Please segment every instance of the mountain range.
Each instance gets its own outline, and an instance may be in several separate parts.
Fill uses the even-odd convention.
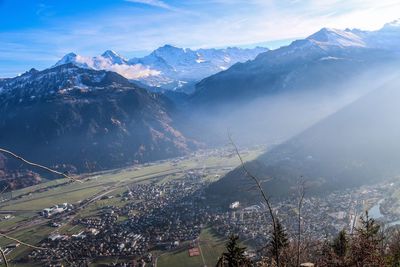
[[[139,58],[126,59],[115,52],[110,50],[105,51],[102,55],[94,57],[87,57],[71,53],[67,54],[54,65],[57,66],[70,63],[80,67],[98,70],[108,70],[116,72],[129,79],[138,81],[149,88],[155,90],[178,90],[190,93],[193,89],[193,84],[206,77],[228,68],[238,62],[244,62],[253,59],[260,53],[267,51],[268,49],[260,47],[250,49],[246,49],[231,47],[224,49],[200,49],[196,50],[179,48],[169,45],[165,45],[155,50],[145,57]]]
[[[97,57],[84,57],[70,52],[52,67],[41,71],[33,69],[17,77],[0,79],[0,121],[0,147],[7,148],[36,161],[64,170],[79,172],[107,169],[182,155],[201,146],[225,145],[227,129],[247,140],[257,143],[264,142],[269,143],[277,141],[281,143],[270,156],[261,157],[258,162],[272,159],[279,163],[276,168],[284,166],[277,155],[295,153],[286,144],[317,123],[366,94],[382,81],[386,80],[399,65],[400,22],[393,22],[376,31],[324,29],[304,39],[295,41],[289,45],[275,50],[268,50],[264,48],[246,49],[233,48],[221,49],[183,49],[166,45],[141,58],[127,59],[110,50]],[[2,176],[7,177],[11,170],[19,168],[9,159],[1,157]],[[230,174],[215,184],[216,188],[231,182]],[[276,179],[277,184],[291,186],[287,179]],[[266,170],[259,173],[271,174],[269,164],[266,168],[261,164],[259,170]]]
[[[343,30],[324,28],[304,39],[295,41],[289,45],[262,53],[251,61],[236,64],[227,70],[208,77],[196,84],[196,89],[191,98],[193,103],[206,104],[217,106],[227,102],[246,101],[255,97],[280,94],[284,92],[311,90],[327,90],[334,84],[346,83],[356,75],[361,74],[372,67],[385,65],[389,62],[398,60],[400,39],[400,21],[386,24],[381,30],[371,32],[354,29]]]

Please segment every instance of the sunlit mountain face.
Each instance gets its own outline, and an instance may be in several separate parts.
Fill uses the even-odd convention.
[[[74,53],[69,53],[56,63],[55,66],[71,63],[80,67],[101,70],[108,70],[116,72],[128,79],[139,81],[144,85],[157,91],[168,90],[177,90],[182,92],[191,93],[195,82],[197,82],[206,77],[228,68],[236,63],[254,59],[260,53],[267,51],[269,49],[259,47],[251,49],[245,49],[234,47],[230,47],[226,49],[201,49],[195,50],[179,48],[169,45],[164,45],[143,58],[133,58],[128,60],[113,51],[108,50],[99,56],[93,57],[89,57],[78,55]]]

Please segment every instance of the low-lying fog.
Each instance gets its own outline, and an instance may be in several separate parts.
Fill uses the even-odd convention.
[[[384,68],[374,69],[342,84],[335,84],[322,88],[300,88],[294,91],[272,95],[268,95],[250,102],[236,103],[225,105],[216,109],[207,109],[192,115],[191,119],[186,121],[186,128],[192,135],[206,143],[222,145],[228,143],[227,131],[229,131],[239,145],[278,144],[283,142],[300,133],[314,124],[353,102],[370,92],[379,88],[396,77],[397,73],[395,66],[388,66]],[[373,106],[370,111],[373,112]]]

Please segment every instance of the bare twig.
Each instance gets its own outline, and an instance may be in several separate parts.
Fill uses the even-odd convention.
[[[247,168],[242,158],[238,149],[231,136],[229,132],[228,133],[228,137],[230,141],[230,142],[234,149],[240,161],[242,169],[246,174],[248,176],[256,183],[256,185],[262,196],[262,197],[267,205],[269,213],[270,216],[272,221],[274,234],[276,237],[276,227],[277,229],[275,216],[273,213],[272,206],[270,202],[269,198],[263,189],[260,182],[258,178],[251,173]],[[278,267],[280,266],[279,252],[279,248],[277,248],[277,252],[275,256],[275,260]]]
[[[7,185],[7,187],[6,185],[0,193],[0,195],[4,193],[9,187],[9,185]]]
[[[7,267],[9,266],[8,261],[5,254],[3,249],[0,247],[0,251],[1,257],[3,261],[5,266]]]
[[[62,176],[68,179],[81,182],[82,181],[80,181],[65,174],[49,168],[35,163],[33,163],[21,157],[10,151],[0,148],[0,152],[3,153],[7,154],[29,165],[40,168],[45,170]],[[47,248],[40,247],[29,244],[22,241],[18,239],[14,238],[2,233],[0,233],[0,237],[2,237],[6,239],[11,240],[28,247],[35,249],[43,250],[47,250]],[[7,258],[3,249],[0,246],[0,254],[5,266],[8,267],[9,265]],[[0,193],[0,195],[4,193],[9,187],[10,186],[6,186]]]
[[[0,233],[0,237],[14,241],[28,247],[35,249],[43,250],[47,250],[47,248],[40,247],[29,244],[12,237],[9,236],[2,233]]]
[[[301,175],[299,182],[298,183],[298,195],[299,199],[298,204],[298,224],[297,251],[297,256],[296,261],[297,265],[295,266],[300,266],[300,256],[301,250],[300,246],[301,242],[301,209],[302,207],[305,194],[305,181]]]
[[[40,168],[49,172],[59,175],[63,176],[65,178],[82,183],[83,182],[66,174],[55,170],[45,166],[35,163],[31,162],[12,152],[2,148],[0,148],[0,152],[11,156],[27,164],[35,167]]]

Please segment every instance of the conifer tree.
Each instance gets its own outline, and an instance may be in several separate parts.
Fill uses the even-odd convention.
[[[368,212],[366,211],[365,215],[360,217],[360,226],[356,230],[356,235],[352,237],[351,246],[351,250],[349,254],[350,265],[361,266],[384,266],[384,256],[381,250],[380,245],[383,239],[380,235],[380,225],[372,218],[370,218]]]
[[[218,267],[244,267],[251,266],[251,262],[250,261],[245,255],[245,253],[246,247],[241,247],[239,244],[239,237],[236,235],[231,234],[228,241],[226,247],[227,252],[224,252],[219,260],[217,264]]]
[[[270,252],[274,257],[275,258],[281,257],[281,253],[284,248],[288,247],[289,244],[287,234],[285,230],[279,220],[277,218],[276,223],[276,228],[274,232],[273,230],[272,237],[270,244]]]
[[[338,235],[333,241],[332,247],[334,252],[337,256],[341,258],[345,256],[347,251],[348,245],[348,240],[347,235],[345,230],[343,229],[344,230],[340,231]]]

